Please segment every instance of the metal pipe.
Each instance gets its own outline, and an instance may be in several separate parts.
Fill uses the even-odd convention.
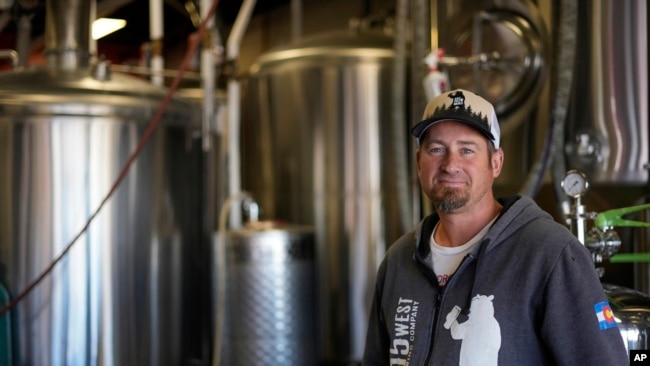
[[[406,137],[404,126],[406,99],[405,95],[407,67],[406,62],[407,26],[408,0],[397,0],[396,10],[395,31],[395,37],[393,46],[395,53],[395,58],[392,77],[392,112],[392,145],[393,153],[387,156],[397,173],[397,177],[390,183],[398,185],[396,191],[400,196],[397,201],[399,205],[401,224],[401,228],[404,232],[412,225],[409,194],[409,183],[410,181],[406,162],[409,161],[407,154],[405,145]]]
[[[12,50],[0,50],[0,58],[8,58],[12,60],[12,67],[14,70],[18,67],[19,63],[19,55],[16,51]]]
[[[478,55],[482,49],[483,39],[483,23],[490,19],[490,14],[486,11],[479,11],[474,17],[472,27],[472,40],[471,44],[472,50],[472,55]],[[481,95],[484,93],[483,87],[481,82],[481,78],[480,69],[481,71],[480,63],[473,63],[472,66],[474,85],[474,91]]]
[[[146,76],[150,76],[154,75],[153,70],[149,67],[129,65],[125,64],[111,64],[110,67],[112,71],[116,71],[126,73],[131,73]],[[187,80],[200,81],[201,77],[200,73],[196,72],[189,71],[185,71],[183,75],[183,80]],[[177,69],[169,69],[165,70],[158,70],[156,75],[160,75],[166,78],[174,78],[178,73]]]
[[[573,80],[576,46],[577,0],[562,0],[560,4],[560,14],[558,28],[558,49],[556,53],[558,58],[556,73],[557,77],[554,93],[552,119],[553,117],[553,143],[554,149],[552,153],[552,168],[551,172],[554,191],[558,207],[565,217],[569,214],[570,208],[569,200],[562,192],[561,184],[562,178],[566,173],[567,167],[563,148],[565,143],[565,127],[568,111]]]
[[[519,194],[531,197],[535,197],[541,188],[547,170],[552,163],[552,173],[555,196],[563,218],[567,218],[571,210],[568,198],[562,192],[561,181],[567,170],[563,151],[565,135],[564,130],[573,79],[576,40],[577,0],[561,0],[559,7],[559,18],[557,26],[552,28],[557,32],[554,36],[555,42],[554,58],[552,76],[552,86],[553,94],[551,121],[541,154],[529,171],[525,182],[519,190]]]
[[[424,90],[421,86],[423,80],[428,72],[427,68],[424,66],[423,61],[430,50],[428,49],[431,44],[431,31],[430,6],[437,6],[437,2],[431,5],[428,0],[413,0],[411,10],[412,18],[411,22],[412,26],[413,39],[411,49],[411,93],[412,97],[411,104],[411,111],[410,115],[417,119],[421,115],[427,102]],[[432,210],[430,203],[416,182],[412,194],[413,213],[411,226],[415,225],[415,223],[421,215],[428,215]],[[411,148],[415,148],[415,143],[414,139],[409,139]]]
[[[27,67],[28,65],[30,46],[31,35],[33,14],[27,15],[21,15],[18,20],[17,23],[16,48],[18,56],[17,65],[23,67]]]
[[[500,53],[496,51],[491,52],[482,52],[478,53],[468,56],[463,57],[461,56],[445,56],[441,59],[440,59],[438,64],[441,66],[452,67],[462,65],[469,65],[474,66],[480,69],[486,69],[495,68],[502,59]]]
[[[241,88],[235,70],[228,82],[227,103],[228,107],[227,134],[229,173],[229,196],[236,195],[241,191],[240,144],[240,93]],[[226,51],[227,60],[234,63],[239,55],[240,45],[246,28],[250,20],[256,1],[254,0],[244,0],[229,36]],[[235,228],[241,226],[241,208],[237,206],[231,210],[231,226]]]
[[[208,151],[211,145],[210,138],[210,126],[214,116],[215,65],[214,41],[212,36],[214,32],[214,18],[206,19],[206,30],[202,44],[201,53],[201,62],[200,66],[203,94],[202,134],[203,136],[202,142],[204,151]],[[201,9],[208,9],[211,0],[202,0],[201,5]]]
[[[16,20],[16,44],[15,48],[18,53],[18,66],[23,67],[27,67],[29,63],[29,56],[32,45],[31,46],[32,26],[32,21],[37,8],[40,6],[38,1],[17,0],[19,1],[12,1],[14,5],[6,9],[12,11],[6,11],[2,13],[0,31],[5,28],[8,22],[15,18]]]
[[[151,82],[155,85],[160,86],[164,86],[164,78],[160,72],[164,69],[163,46],[164,25],[163,6],[163,0],[150,0],[149,4],[150,16],[150,38],[152,47],[151,48],[151,65],[152,73]]]
[[[70,71],[89,66],[91,50],[95,48],[91,35],[91,25],[95,17],[95,1],[79,0],[48,0],[46,4],[45,45],[45,54],[47,66],[51,68]]]
[[[302,0],[292,0],[291,3],[292,32],[292,40],[295,41],[299,40],[302,35]]]

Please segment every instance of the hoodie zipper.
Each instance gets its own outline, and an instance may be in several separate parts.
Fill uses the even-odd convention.
[[[453,280],[458,276],[454,276],[458,273],[461,272],[466,265],[472,257],[471,253],[465,256],[459,265],[457,269],[443,288],[440,287],[434,273],[434,282],[438,290],[436,295],[435,304],[435,313],[433,322],[432,327],[431,337],[431,341],[426,360],[425,365],[430,365],[431,359],[432,359],[438,324],[440,316],[440,312],[445,290],[456,281]],[[485,244],[483,241],[479,245]],[[471,291],[474,291],[473,285]],[[470,299],[472,295],[470,292]],[[481,251],[479,249],[479,254]],[[432,271],[429,269],[430,273]]]
[[[429,365],[433,354],[434,345],[435,341],[435,335],[439,318],[440,308],[442,300],[444,290],[441,290],[438,286],[438,292],[436,296],[435,303],[435,312],[431,336],[431,341],[425,364],[423,365]]]

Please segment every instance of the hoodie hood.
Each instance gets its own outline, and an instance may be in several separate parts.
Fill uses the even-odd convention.
[[[499,202],[503,205],[503,209],[501,213],[486,235],[484,239],[490,240],[488,246],[485,250],[488,251],[497,246],[528,224],[533,221],[541,219],[554,220],[550,214],[544,211],[529,197],[515,196],[504,199],[499,199]]]
[[[478,251],[489,251],[504,241],[530,222],[539,219],[544,219],[553,220],[552,216],[539,208],[535,201],[528,197],[522,196],[512,196],[510,197],[498,199],[503,208],[499,216],[483,239],[483,244],[478,246],[472,254],[477,255]],[[434,213],[422,220],[415,229],[415,237],[416,255],[421,262],[430,265],[432,259],[430,255],[429,239],[433,230],[439,219],[438,214]],[[482,248],[485,244],[488,247]]]

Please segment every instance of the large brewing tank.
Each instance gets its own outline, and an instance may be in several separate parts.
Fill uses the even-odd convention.
[[[200,124],[196,106],[173,97],[156,130],[121,184],[78,241],[47,277],[12,310],[14,357],[19,365],[181,365],[209,359],[209,277],[207,272],[210,234],[213,229],[204,228],[202,220],[203,183],[202,162],[205,157],[198,136]],[[0,75],[0,279],[15,297],[40,275],[79,232],[110,189],[163,99],[165,91],[134,77],[116,73],[103,80],[96,79],[87,68],[65,71],[41,68]]]
[[[226,287],[224,303],[226,307],[223,332],[222,357],[221,364],[232,366],[274,366],[278,365],[289,366],[317,365],[316,338],[315,325],[317,321],[315,248],[314,233],[311,227],[282,224],[270,221],[266,222],[250,222],[246,227],[226,232],[225,241],[216,245],[225,245],[226,267],[224,283]]]
[[[575,55],[584,55],[581,61],[575,60],[574,83],[569,116],[567,120],[567,136],[565,150],[569,166],[580,169],[589,175],[595,183],[608,183],[632,185],[648,185],[649,143],[650,128],[648,102],[649,95],[648,78],[648,7],[646,1],[608,1],[578,1],[577,36]]]
[[[412,166],[412,154],[403,161],[394,162],[393,144],[408,146],[408,129],[412,123],[405,116],[403,122],[405,141],[397,141],[392,131],[391,82],[394,61],[393,38],[382,33],[367,32],[333,32],[306,37],[291,45],[262,55],[251,68],[242,123],[242,186],[257,199],[265,217],[312,226],[315,230],[319,275],[318,295],[320,311],[319,347],[322,360],[330,364],[361,360],[376,270],[387,246],[408,228],[400,227],[401,218],[398,204],[408,204],[409,194],[398,190],[398,184],[406,183],[413,177],[404,177],[396,173],[395,164]]]

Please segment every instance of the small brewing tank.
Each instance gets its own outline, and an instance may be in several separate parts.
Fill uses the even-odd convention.
[[[225,236],[225,308],[221,365],[256,365],[261,366],[290,365],[316,365],[316,332],[314,328],[317,320],[315,295],[316,281],[314,235],[313,229],[306,226],[293,226],[261,221],[249,223],[245,228],[227,232]]]
[[[647,295],[636,290],[611,284],[604,284],[603,286],[607,295],[627,350],[646,350],[650,349],[650,299]]]

